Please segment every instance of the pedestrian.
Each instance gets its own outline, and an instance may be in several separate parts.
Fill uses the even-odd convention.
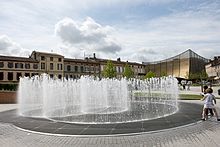
[[[207,120],[208,116],[206,112],[209,110],[207,109],[212,109],[214,112],[218,122],[219,121],[220,121],[219,117],[218,119],[218,114],[214,106],[214,102],[216,105],[216,100],[214,95],[212,94],[213,92],[212,88],[207,88],[205,91],[206,93],[203,98],[202,100],[201,98],[202,102],[204,100],[204,105],[203,109],[202,118],[203,121]]]

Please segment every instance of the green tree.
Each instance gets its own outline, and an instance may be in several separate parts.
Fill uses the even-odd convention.
[[[160,75],[162,77],[168,76],[167,75],[167,73],[163,71]]]
[[[132,78],[134,77],[134,73],[131,67],[126,63],[125,68],[123,74],[123,76],[127,78],[127,79]]]
[[[145,79],[155,77],[156,75],[154,72],[150,71],[145,75],[144,79],[145,77]]]
[[[102,73],[102,76],[106,78],[113,78],[117,76],[116,70],[114,65],[113,64],[110,60],[108,60],[106,66],[105,65],[104,69]]]
[[[193,73],[189,74],[189,79],[203,81],[201,80],[206,80],[208,77],[207,73],[204,71],[200,71],[202,72]]]
[[[208,73],[207,75],[206,71],[202,71],[201,73],[200,71],[199,77],[200,75],[200,79],[205,80],[208,78]]]

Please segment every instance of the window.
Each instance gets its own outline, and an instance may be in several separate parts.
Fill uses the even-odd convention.
[[[62,70],[62,64],[57,64],[57,70]]]
[[[23,63],[15,63],[15,68],[23,68]]]
[[[45,69],[45,63],[41,63],[41,69]]]
[[[67,65],[67,71],[71,71],[71,66],[69,65]]]
[[[21,73],[17,73],[16,79],[19,80],[22,75]]]
[[[25,69],[30,69],[30,64],[28,63],[25,64]]]
[[[122,68],[118,67],[118,72],[121,73],[121,69]]]
[[[50,57],[50,61],[53,61],[53,57]]]
[[[75,68],[75,72],[78,72],[78,66],[73,67]]]
[[[61,79],[62,77],[62,75],[58,75],[58,78]]]
[[[53,78],[55,76],[52,74],[50,74],[50,78]]]
[[[63,60],[60,58],[58,58],[58,61],[61,62]]]
[[[33,67],[34,69],[38,69],[38,64],[34,64]]]
[[[80,68],[81,72],[84,72],[84,67],[82,65]]]
[[[25,77],[30,77],[30,73],[25,73]]]
[[[86,72],[90,72],[91,69],[90,66],[86,66],[85,69]]]
[[[19,68],[19,63],[15,63],[15,68]]]
[[[50,63],[50,70],[53,70],[53,63]]]
[[[13,63],[12,62],[8,62],[8,68],[13,68]]]
[[[13,72],[8,72],[8,80],[13,80]]]
[[[0,68],[3,68],[4,66],[4,62],[0,62]]]
[[[45,60],[45,56],[41,56],[41,60]]]
[[[3,80],[4,78],[4,73],[2,72],[0,72],[0,80]]]

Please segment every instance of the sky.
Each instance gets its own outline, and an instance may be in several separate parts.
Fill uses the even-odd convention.
[[[190,49],[202,56],[211,59],[215,56],[220,56],[220,0],[79,0],[0,0],[0,55],[7,55],[28,57],[32,51],[51,52],[57,53],[63,55],[68,58],[82,58],[93,55],[94,52],[98,58],[105,58],[115,60],[120,57],[122,61],[144,62],[157,61],[169,58]]]

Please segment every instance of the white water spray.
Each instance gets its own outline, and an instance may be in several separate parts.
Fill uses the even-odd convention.
[[[18,96],[19,104],[19,114],[28,117],[42,117],[66,122],[77,123],[121,123],[146,120],[162,117],[175,113],[178,109],[177,99],[178,97],[178,88],[177,81],[174,77],[154,78],[147,80],[140,80],[134,79],[130,80],[122,79],[106,79],[98,80],[93,77],[84,76],[77,80],[68,80],[52,79],[47,75],[45,74],[40,76],[36,76],[31,78],[25,77],[20,79]]]

